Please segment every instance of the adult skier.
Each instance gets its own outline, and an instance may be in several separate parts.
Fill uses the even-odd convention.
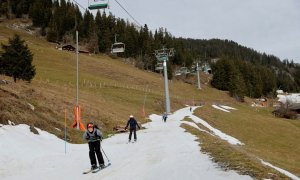
[[[92,123],[88,123],[87,125],[87,129],[83,135],[83,139],[87,141],[88,141],[89,149],[89,155],[91,166],[91,170],[94,170],[98,168],[97,165],[95,153],[97,156],[97,157],[100,168],[105,168],[104,161],[100,148],[100,141],[101,141],[103,137],[101,131]]]
[[[130,126],[129,131],[130,129],[129,139],[129,143],[131,140],[132,133],[134,133],[134,141],[137,141],[136,129],[136,125],[140,130],[140,127],[132,114],[131,116],[130,114],[129,119],[125,128],[125,131],[128,127],[129,126]]]
[[[166,122],[167,118],[167,114],[168,113],[164,112],[163,117],[164,122]]]

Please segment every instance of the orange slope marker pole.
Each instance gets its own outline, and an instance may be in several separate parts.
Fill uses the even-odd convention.
[[[85,128],[81,120],[81,110],[80,106],[76,107],[75,105],[74,108],[74,121],[72,125],[71,126],[72,128],[76,128],[78,126],[80,130],[85,130]]]

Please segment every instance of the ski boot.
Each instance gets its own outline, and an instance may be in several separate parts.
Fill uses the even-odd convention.
[[[97,165],[92,165],[91,168],[91,170],[94,170],[98,168]]]

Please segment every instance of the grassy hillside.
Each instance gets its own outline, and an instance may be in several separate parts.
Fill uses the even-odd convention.
[[[198,109],[196,115],[204,119],[213,126],[245,143],[245,146],[239,147],[246,155],[253,157],[257,157],[296,174],[300,177],[300,121],[294,120],[276,118],[271,114],[272,108],[258,108],[249,107],[249,105],[243,104],[228,104],[238,110],[231,110],[231,113],[227,113],[214,108],[208,104],[208,105]]]
[[[55,48],[55,44],[49,43],[45,39],[31,35],[22,30],[9,28],[6,26],[10,23],[5,22],[0,24],[0,43],[7,43],[9,38],[13,36],[14,33],[18,33],[26,42],[34,55],[33,63],[36,67],[37,73],[31,84],[21,82],[5,85],[1,85],[1,108],[4,110],[0,119],[0,123],[7,123],[7,120],[11,120],[17,123],[27,123],[40,128],[45,129],[62,137],[62,132],[53,129],[54,126],[62,130],[64,118],[63,109],[67,108],[67,116],[69,126],[73,121],[73,107],[76,102],[76,56],[73,52],[60,51]],[[152,113],[162,113],[164,110],[164,85],[162,76],[156,73],[140,70],[128,64],[124,63],[123,59],[113,59],[104,55],[92,55],[80,54],[79,67],[79,103],[82,108],[82,118],[84,123],[91,121],[95,122],[100,125],[103,130],[110,133],[115,125],[125,125],[129,114],[135,115],[140,122],[146,122],[142,117],[142,109],[145,96],[146,96],[145,110],[147,114]],[[175,110],[187,103],[202,101],[209,101],[216,98],[221,99],[225,97],[231,101],[231,98],[227,97],[225,92],[221,92],[204,86],[204,91],[198,91],[195,86],[174,80],[169,83],[171,102],[171,109]],[[71,136],[74,142],[79,141],[80,137],[75,136]],[[36,109],[32,111],[27,103],[34,105]],[[12,82],[11,78],[5,77],[1,79],[7,79]],[[6,94],[12,93],[11,97]]]

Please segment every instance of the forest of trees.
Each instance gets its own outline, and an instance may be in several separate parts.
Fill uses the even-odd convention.
[[[257,97],[273,95],[274,91],[279,88],[285,91],[292,92],[296,92],[300,90],[300,66],[292,61],[286,60],[282,61],[275,56],[257,52],[253,49],[242,46],[233,41],[227,40],[213,39],[209,40],[177,38],[173,36],[164,28],[159,28],[152,32],[146,24],[141,28],[136,25],[121,18],[116,18],[113,14],[97,11],[95,17],[91,12],[87,10],[82,14],[78,6],[71,1],[59,0],[21,0],[17,1],[7,0],[3,0],[0,7],[0,15],[10,18],[12,13],[16,17],[20,17],[27,16],[32,19],[33,26],[40,28],[41,35],[46,37],[48,41],[67,43],[74,42],[76,28],[79,32],[79,38],[81,45],[85,45],[91,53],[109,53],[116,33],[117,35],[117,40],[126,44],[126,51],[120,56],[127,57],[132,57],[138,60],[144,69],[149,69],[154,71],[156,60],[153,54],[154,50],[164,47],[173,47],[176,51],[175,55],[168,64],[170,71],[176,66],[184,66],[189,67],[196,61],[212,63],[209,61],[214,58],[220,58],[218,62],[212,65],[214,77],[212,81],[212,85],[217,88],[223,90],[228,90],[232,96],[242,100],[244,96]]]

